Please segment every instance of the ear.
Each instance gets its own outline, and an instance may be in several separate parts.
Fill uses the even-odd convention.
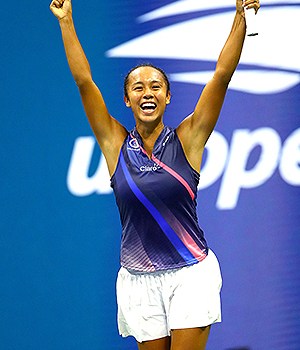
[[[170,104],[171,100],[171,95],[170,90],[167,94],[166,99],[166,104]]]
[[[131,107],[130,100],[125,96],[124,95],[124,100],[126,107],[130,108]]]

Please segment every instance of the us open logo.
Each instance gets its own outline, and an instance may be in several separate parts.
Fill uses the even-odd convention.
[[[203,1],[193,0],[180,0],[159,8],[143,15],[136,19],[141,26],[147,22],[174,18],[178,19],[175,24],[159,27],[153,31],[130,40],[108,51],[106,56],[114,58],[137,58],[196,61],[201,62],[215,62],[230,30],[235,11],[232,1],[226,0]],[[229,88],[235,90],[258,95],[281,93],[299,84],[300,80],[300,53],[299,46],[291,44],[288,39],[291,33],[300,33],[299,19],[300,15],[300,1],[290,0],[285,1],[279,0],[264,0],[261,8],[257,17],[259,30],[261,34],[254,38],[249,38],[245,42],[239,67],[232,78]],[[200,71],[167,72],[171,81],[192,84],[205,85],[212,76],[214,71],[204,69]],[[185,20],[186,16],[195,13],[195,18]]]
[[[141,27],[147,22],[153,21],[153,30],[106,51],[107,57],[118,58],[131,58],[164,59],[170,61],[185,61],[185,65],[180,65],[179,71],[167,72],[171,81],[178,83],[205,85],[214,73],[204,63],[202,68],[202,62],[215,62],[229,32],[235,10],[232,1],[226,0],[203,1],[195,0],[179,0],[138,17],[137,21]],[[233,209],[237,206],[243,189],[251,190],[264,184],[276,173],[280,175],[281,181],[291,186],[300,186],[299,150],[300,146],[300,127],[283,135],[273,127],[262,125],[251,128],[247,126],[236,128],[232,133],[231,139],[227,139],[221,132],[215,131],[211,136],[206,146],[208,157],[201,171],[201,180],[198,189],[204,189],[220,181],[215,207],[220,210]],[[261,20],[260,33],[257,37],[246,40],[239,66],[230,83],[229,89],[252,95],[277,96],[297,86],[300,82],[300,47],[287,40],[291,33],[300,33],[300,1],[264,0],[258,19]],[[87,196],[95,193],[104,195],[111,193],[110,180],[104,156],[101,155],[98,168],[93,175],[88,176],[94,147],[97,147],[94,137],[78,137],[75,141],[67,177],[67,187],[74,196]],[[247,164],[253,150],[258,147],[262,150],[255,164],[249,169]],[[198,71],[183,71],[188,66],[187,61],[199,61]],[[131,150],[138,151],[139,146],[134,138],[129,143]],[[171,25],[161,26],[162,20],[174,18]],[[159,24],[155,25],[157,19]]]

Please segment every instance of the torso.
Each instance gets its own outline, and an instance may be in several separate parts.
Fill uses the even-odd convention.
[[[142,271],[153,271],[177,268],[195,263],[205,258],[207,253],[207,245],[202,231],[197,222],[196,203],[197,189],[199,174],[189,165],[175,130],[165,127],[157,139],[151,152],[145,150],[140,136],[135,129],[125,140],[120,153],[119,161],[111,182],[119,209],[122,226],[121,265],[131,270]]]

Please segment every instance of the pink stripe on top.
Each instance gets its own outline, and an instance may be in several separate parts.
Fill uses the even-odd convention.
[[[154,162],[165,170],[178,180],[187,190],[193,200],[195,199],[195,195],[192,190],[188,183],[175,171],[165,164],[158,159],[152,154],[152,157],[151,157]]]

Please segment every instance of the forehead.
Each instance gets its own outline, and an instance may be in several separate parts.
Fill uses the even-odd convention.
[[[155,69],[156,68],[145,66],[147,67],[140,67],[131,72],[129,76],[129,83],[133,84],[137,82],[157,81],[161,81],[164,82],[164,78],[162,74],[162,73]]]

